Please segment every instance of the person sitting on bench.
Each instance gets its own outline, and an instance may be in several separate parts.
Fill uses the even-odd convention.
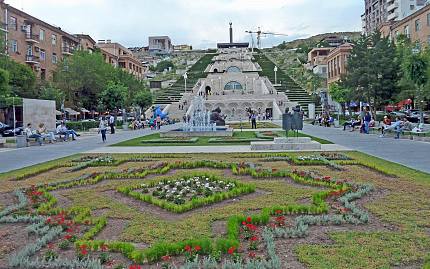
[[[361,123],[360,120],[355,120],[352,118],[351,120],[344,123],[343,125],[344,129],[343,130],[345,131],[347,126],[350,126],[352,128],[351,131],[351,132],[355,130],[355,126],[360,126]]]
[[[56,129],[56,133],[60,135],[64,135],[64,141],[66,141],[68,140],[70,136],[72,136],[72,140],[76,140],[76,136],[81,136],[78,134],[73,130],[69,130],[66,126],[64,122],[62,122]]]
[[[42,136],[36,133],[36,131],[32,130],[32,124],[30,123],[28,123],[26,128],[25,128],[24,132],[26,135],[28,140],[29,139],[36,139],[36,140],[39,144],[41,146],[43,145],[42,140]]]

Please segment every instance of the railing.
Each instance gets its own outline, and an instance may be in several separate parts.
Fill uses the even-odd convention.
[[[71,47],[64,47],[63,45],[62,50],[63,53],[73,54],[75,50],[75,48]]]
[[[26,55],[26,62],[39,62],[39,57],[34,55]]]
[[[38,41],[39,39],[39,35],[32,34],[30,33],[26,33],[25,36],[26,40],[33,40]]]

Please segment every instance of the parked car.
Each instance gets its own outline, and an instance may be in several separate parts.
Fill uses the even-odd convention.
[[[393,117],[405,117],[406,115],[405,113],[397,111],[392,111],[394,112],[390,112],[390,116]]]
[[[22,134],[23,130],[23,128],[22,127],[18,127],[14,129],[13,126],[10,126],[6,124],[0,122],[0,136],[6,137],[10,137],[15,135],[19,135]]]

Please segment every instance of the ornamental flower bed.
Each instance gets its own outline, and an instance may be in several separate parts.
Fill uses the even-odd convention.
[[[215,175],[207,174],[197,174],[184,177],[178,179],[172,178],[164,178],[160,180],[154,181],[144,184],[133,186],[119,187],[118,191],[124,194],[145,202],[151,203],[169,211],[180,213],[188,211],[193,209],[199,207],[215,203],[241,195],[251,193],[255,191],[255,186],[251,184],[247,184],[234,180],[226,179],[222,179]]]

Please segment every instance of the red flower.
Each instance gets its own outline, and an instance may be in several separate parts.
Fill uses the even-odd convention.
[[[237,248],[233,246],[229,248],[227,252],[229,253],[227,254],[233,255],[236,249]]]
[[[72,235],[69,234],[65,236],[64,239],[69,240],[72,238]]]
[[[85,249],[81,249],[81,254],[85,256],[86,255],[88,254],[88,251]]]
[[[256,257],[256,253],[254,252],[250,252],[248,255],[249,258],[255,258]]]
[[[47,224],[50,224],[51,222],[51,218],[49,216],[46,221]]]
[[[244,221],[243,220],[242,225],[246,225],[246,222]]]
[[[101,250],[104,251],[108,251],[108,246],[105,244],[104,243],[101,247]]]
[[[252,241],[257,241],[258,239],[258,237],[257,236],[253,236],[249,239]]]
[[[129,269],[141,269],[141,266],[139,265],[131,265],[130,264]]]
[[[185,252],[186,251],[189,252],[193,251],[192,250],[191,246],[187,245],[184,247]]]
[[[332,178],[330,176],[326,176],[325,175],[324,180],[330,180]]]
[[[84,223],[85,225],[89,225],[90,223],[89,219],[88,221],[87,219]]]
[[[54,244],[52,243],[50,243],[47,245],[49,249],[53,249],[54,248]]]
[[[277,210],[276,209],[275,214],[278,215],[282,214],[282,210]]]
[[[170,256],[166,255],[164,256],[163,256],[160,258],[164,261],[168,261],[172,258]]]
[[[194,247],[195,251],[197,251],[197,252],[201,250],[201,247],[198,245]]]
[[[256,231],[257,230],[257,226],[256,226],[252,224],[248,224],[246,225],[248,229],[252,231]]]
[[[82,250],[87,248],[88,247],[84,244],[80,246],[81,251]]]
[[[246,222],[251,223],[252,220],[251,217],[247,217],[246,220]]]

